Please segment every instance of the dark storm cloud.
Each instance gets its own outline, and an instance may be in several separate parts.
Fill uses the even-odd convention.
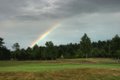
[[[120,0],[72,0],[66,1],[60,0],[62,1],[59,1],[53,4],[59,6],[56,8],[53,9],[55,10],[52,10],[49,12],[44,13],[39,16],[47,17],[50,17],[50,19],[53,18],[53,19],[56,18],[65,18],[69,17],[68,18],[76,15],[85,14],[100,13],[111,13],[120,12]]]
[[[66,0],[68,1],[60,0],[53,0],[53,1],[57,1],[53,3],[52,2],[52,0],[50,0],[48,3],[47,0],[34,0],[36,1],[32,0],[0,0],[0,13],[2,17],[6,18],[10,17],[20,20],[18,19],[23,20],[21,19],[26,20],[41,20],[47,18],[51,19],[55,19],[71,17],[75,15],[83,14],[96,13],[107,13],[111,12],[111,13],[115,12],[119,12],[120,10],[120,0]]]
[[[13,17],[14,16],[20,14],[20,10],[21,6],[25,6],[24,2],[26,1],[24,0],[0,0],[0,16],[3,16],[5,18]]]
[[[66,3],[62,2],[62,1],[57,4],[62,6],[63,7],[59,7],[56,12],[60,15],[65,17],[66,16],[72,16],[73,14],[73,16],[78,14],[82,14],[97,13],[107,13],[112,12],[110,13],[119,12],[120,10],[120,0],[71,0],[70,3],[66,1]]]
[[[80,40],[78,39],[83,33],[87,32],[88,33],[94,38],[95,35],[93,34],[99,35],[95,37],[96,40],[105,38],[106,37],[109,35],[119,34],[120,32],[119,33],[120,26],[119,28],[120,18],[119,20],[120,14],[120,0],[0,0],[0,36],[4,37],[9,46],[13,44],[13,42],[19,42],[23,45],[21,46],[30,46],[27,44],[29,44],[36,39],[45,32],[57,21],[61,24],[60,28],[59,28],[55,31],[54,31],[44,40],[53,40],[57,42],[55,43],[61,43],[56,41],[68,42],[69,40],[73,41]],[[99,36],[105,34],[104,38]],[[79,34],[79,35],[75,35],[75,34]],[[57,37],[58,35],[59,37],[59,38]],[[114,25],[114,30],[113,28]]]
[[[1,19],[2,17],[6,18],[10,17],[22,20],[22,19],[25,20],[37,20],[45,18],[53,19],[56,18],[54,19],[70,17],[78,14],[83,14],[96,13],[115,12],[119,12],[120,10],[120,0],[66,0],[68,1],[60,0],[53,0],[53,1],[57,1],[53,3],[52,3],[52,0],[51,0],[51,1],[47,2],[47,0],[34,0],[36,1],[32,0],[0,0],[0,16],[2,16]]]

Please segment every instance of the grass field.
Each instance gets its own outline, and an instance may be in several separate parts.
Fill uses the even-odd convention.
[[[95,59],[92,58],[88,59],[67,59],[51,61],[0,61],[0,80],[120,80],[120,65],[116,60],[110,59]]]

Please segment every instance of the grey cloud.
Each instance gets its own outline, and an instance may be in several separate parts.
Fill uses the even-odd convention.
[[[120,0],[69,0],[65,1],[61,0],[56,0],[56,2],[49,4],[51,3],[46,0],[34,0],[36,1],[32,0],[0,0],[0,14],[2,15],[1,19],[4,15],[4,19],[5,18],[11,17],[20,20],[18,19],[23,20],[21,19],[26,20],[41,20],[46,18],[53,19],[65,18],[70,17],[75,15],[84,14],[96,13],[115,12],[120,12]],[[51,1],[53,0],[49,0]],[[55,6],[52,6],[53,5]],[[58,7],[55,7],[56,6]],[[47,11],[44,11],[45,10]]]
[[[57,43],[66,43],[70,41],[74,41],[74,42],[80,39],[80,35],[81,37],[85,32],[89,34],[93,39],[94,40],[111,38],[114,34],[120,33],[119,31],[120,27],[119,28],[120,18],[119,20],[120,14],[120,0],[0,0],[0,36],[1,36],[6,39],[4,40],[6,41],[8,46],[12,45],[15,42],[20,42],[24,48],[24,46],[29,46],[30,43],[36,39],[45,32],[58,20],[61,25],[61,26],[54,31],[41,42],[41,44],[45,43],[45,41],[50,40],[52,40]],[[105,35],[102,38],[101,35]]]
[[[4,19],[6,16],[6,18],[10,17],[20,20],[18,19],[23,20],[21,19],[26,20],[41,20],[47,18],[52,19],[67,18],[71,17],[75,15],[83,14],[87,13],[85,14],[99,13],[112,12],[110,13],[115,12],[120,12],[120,0],[69,0],[65,1],[61,0],[55,0],[57,1],[53,3],[51,2],[51,3],[46,0],[34,0],[36,1],[32,0],[0,0],[0,13],[2,16],[3,17],[4,15]],[[51,1],[52,1],[53,0],[49,0]]]
[[[71,15],[69,16],[73,15],[73,16],[78,14],[82,14],[86,13],[87,14],[94,13],[98,13],[113,12],[120,12],[120,8],[119,4],[120,6],[120,1],[118,0],[71,0],[71,1],[68,5],[67,3],[65,4],[59,3],[59,5],[63,6],[61,7],[60,7],[57,9],[58,13],[63,13],[63,15],[69,15],[67,16]]]
[[[11,16],[18,15],[19,14],[20,16],[20,8],[24,6],[25,6],[25,0],[0,0],[0,16],[4,16],[4,18],[13,17]]]
[[[28,18],[29,20],[29,16],[31,18],[32,16],[32,21],[34,16],[34,19],[39,19],[39,20],[44,18],[45,20],[45,18],[50,19],[59,19],[64,18],[62,19],[66,18],[64,19],[77,15],[87,14],[100,13],[111,13],[120,12],[120,1],[118,0],[113,0],[115,1],[111,0],[71,0],[65,1],[59,0],[53,4],[55,5],[53,6],[59,6],[54,8],[55,9],[48,9],[47,12],[43,12],[41,11],[35,12],[40,15],[35,15],[35,14],[28,16],[26,14],[26,19]],[[38,10],[42,10],[37,7],[34,7]],[[48,6],[46,5],[44,1],[44,7]],[[40,4],[34,3],[35,4],[39,5]],[[39,16],[41,17],[38,17]],[[23,19],[24,21],[24,18]]]

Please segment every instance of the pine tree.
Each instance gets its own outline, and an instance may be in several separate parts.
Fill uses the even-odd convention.
[[[87,35],[86,32],[82,38],[81,37],[80,45],[80,49],[84,55],[84,57],[86,57],[87,58],[91,52],[91,48],[92,48],[91,44],[91,40],[90,39]]]

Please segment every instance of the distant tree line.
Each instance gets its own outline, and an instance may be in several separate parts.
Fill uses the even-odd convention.
[[[62,58],[68,59],[81,58],[109,58],[120,59],[120,37],[117,35],[114,36],[111,40],[101,41],[100,40],[96,42],[91,42],[91,39],[86,35],[88,34],[84,34],[80,41],[80,43],[76,44],[78,43],[72,43],[65,45],[63,45],[55,46],[52,41],[49,41],[45,43],[45,46],[40,46],[36,45],[32,48],[28,47],[27,49],[20,49],[20,47],[19,43],[15,43],[12,47],[14,50],[15,51],[11,51],[4,46],[3,38],[0,38],[0,60],[54,60]]]

